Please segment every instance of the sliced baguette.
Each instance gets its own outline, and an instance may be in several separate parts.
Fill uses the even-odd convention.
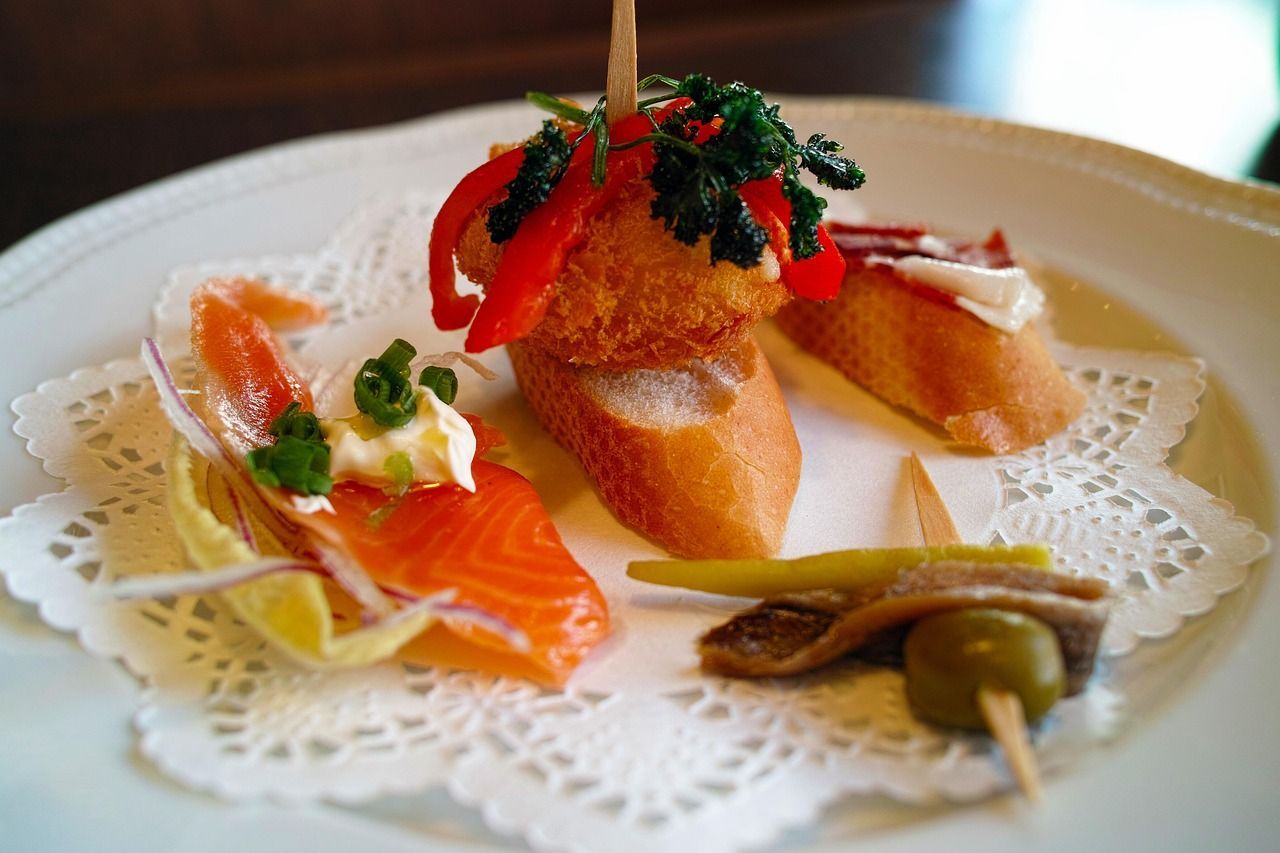
[[[1084,408],[1085,396],[1068,381],[1050,355],[1031,322],[1012,335],[988,325],[967,312],[931,295],[930,289],[905,281],[882,267],[851,264],[839,297],[830,304],[796,300],[776,315],[778,326],[801,346],[837,368],[845,376],[893,404],[900,405],[943,426],[956,441],[1001,453],[1014,452],[1044,441],[1075,419]]]
[[[665,370],[636,369],[616,371],[569,365],[526,341],[507,345],[519,386],[542,424],[557,441],[576,455],[605,500],[620,519],[661,543],[675,554],[690,557],[764,557],[777,553],[798,484],[802,454],[774,375],[755,340],[750,336],[713,363],[695,360],[685,367]]]

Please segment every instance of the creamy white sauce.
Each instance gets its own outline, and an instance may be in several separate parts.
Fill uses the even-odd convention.
[[[1017,332],[1029,321],[1042,313],[1045,303],[1045,294],[1021,267],[993,269],[917,255],[910,255],[899,258],[872,255],[867,262],[888,265],[901,274],[927,286],[953,294],[957,305],[990,325],[1010,333]],[[921,241],[928,239],[928,234]]]
[[[470,491],[475,492],[472,464],[476,448],[476,439],[470,424],[452,408],[444,403],[430,389],[421,389],[414,419],[403,427],[386,429],[373,427],[365,415],[322,422],[322,429],[331,448],[331,476],[335,481],[352,480],[378,485],[391,485],[393,480],[384,467],[388,457],[398,453],[405,453],[413,465],[413,482],[455,483]],[[378,433],[363,439],[356,427],[367,434]]]
[[[323,512],[336,515],[336,511],[326,495],[303,495],[295,494],[290,496],[291,503],[295,511],[308,515]]]

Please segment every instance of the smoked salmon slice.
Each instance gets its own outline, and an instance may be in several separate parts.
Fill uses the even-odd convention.
[[[201,404],[219,435],[237,456],[274,441],[267,430],[271,422],[291,401],[298,401],[309,411],[313,406],[310,390],[289,365],[282,348],[272,329],[294,329],[325,321],[327,312],[323,305],[309,297],[274,288],[254,279],[213,279],[199,286],[189,302],[192,316],[191,347],[198,372],[196,383],[202,394]]]
[[[561,685],[591,649],[610,633],[608,606],[594,581],[569,553],[530,482],[510,468],[477,458],[472,465],[477,487],[474,493],[454,484],[417,484],[400,497],[389,497],[380,487],[349,481],[336,483],[328,497],[334,512],[301,512],[277,495],[268,502],[300,530],[299,551],[311,543],[337,549],[395,597],[420,597],[445,589],[456,590],[455,602],[481,609],[520,630],[530,642],[522,669],[544,683]],[[296,327],[324,319],[324,307],[311,299],[247,280],[214,280],[201,286],[192,297],[192,349],[197,365],[197,402],[214,433],[238,459],[251,449],[272,443],[268,425],[294,400],[310,410],[313,400],[306,384],[291,367],[271,327]],[[466,656],[469,663],[515,655],[503,638],[475,624],[445,620],[444,625],[458,638],[481,653]],[[501,441],[499,433],[468,415],[478,440],[477,454]]]
[[[607,607],[593,580],[569,554],[531,484],[514,470],[479,459],[474,464],[475,494],[451,483],[417,488],[393,503],[377,488],[353,482],[337,483],[329,496],[335,515],[317,513],[299,522],[355,559],[381,587],[421,597],[450,587],[458,591],[456,602],[477,606],[522,630],[530,641],[529,659],[547,682],[561,685],[581,660],[609,631]],[[489,651],[506,651],[505,641],[474,625],[450,627],[462,638]]]

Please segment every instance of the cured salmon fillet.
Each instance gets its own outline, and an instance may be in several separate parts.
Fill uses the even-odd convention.
[[[390,501],[379,489],[352,482],[338,483],[329,497],[337,515],[318,513],[300,522],[353,557],[380,586],[420,597],[449,587],[458,590],[456,602],[474,605],[520,628],[530,640],[529,659],[547,683],[562,684],[580,661],[609,631],[608,609],[595,583],[570,555],[529,482],[514,470],[479,459],[473,466],[477,487],[473,494],[452,483],[413,490],[397,501]],[[450,626],[460,637],[489,651],[506,652],[506,641],[472,625]]]
[[[197,368],[196,387],[202,391],[200,399],[193,401],[237,456],[274,441],[267,430],[272,420],[292,401],[298,401],[308,410],[313,407],[309,388],[288,364],[284,351],[271,329],[297,328],[325,321],[327,313],[323,305],[307,296],[273,288],[260,281],[247,279],[213,279],[199,286],[189,302],[192,316],[191,347]]]
[[[301,542],[289,543],[305,553],[310,542],[337,549],[389,592],[419,597],[445,589],[456,589],[454,603],[473,606],[520,629],[529,641],[523,672],[549,684],[562,684],[585,655],[610,632],[607,604],[595,583],[567,551],[531,484],[513,470],[477,458],[472,465],[477,485],[474,494],[454,484],[417,484],[401,497],[389,497],[379,488],[354,482],[336,483],[329,497],[335,513],[298,511],[277,495],[268,502],[300,529]],[[311,391],[291,367],[266,318],[276,326],[306,324],[324,318],[324,308],[313,300],[247,280],[214,280],[201,286],[192,297],[192,349],[197,365],[198,407],[216,435],[238,459],[250,449],[272,443],[268,425],[292,401],[311,409]],[[472,624],[444,621],[448,630],[483,654],[467,656],[471,664],[514,655],[504,639]],[[501,440],[495,431],[469,416],[478,440],[477,454]]]

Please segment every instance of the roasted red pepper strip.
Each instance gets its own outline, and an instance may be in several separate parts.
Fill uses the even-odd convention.
[[[773,248],[779,259],[783,281],[793,293],[802,297],[817,300],[830,300],[837,296],[846,271],[845,261],[823,224],[817,225],[817,235],[822,251],[806,259],[797,260],[792,257],[787,230],[791,217],[791,205],[782,193],[780,180],[774,177],[744,184],[738,192],[751,209],[753,214],[771,233]],[[780,234],[774,222],[784,224]]]
[[[524,337],[542,320],[555,293],[554,284],[563,270],[569,254],[585,238],[590,220],[628,183],[641,177],[652,167],[653,155],[649,145],[615,153],[610,159],[604,185],[598,188],[592,185],[589,161],[569,170],[553,191],[548,201],[529,213],[506,246],[494,277],[486,288],[486,296],[471,326],[465,345],[467,352],[477,352]]]
[[[513,237],[507,242],[493,280],[487,285],[485,299],[475,317],[464,346],[468,352],[477,352],[524,337],[542,320],[555,293],[554,284],[562,272],[569,254],[585,238],[591,219],[627,184],[640,178],[653,168],[652,146],[648,144],[610,153],[603,187],[592,185],[591,166],[592,139],[583,140],[576,150],[569,168],[546,202],[528,214]],[[646,116],[638,114],[614,123],[609,134],[614,145],[629,142],[647,133],[651,126]],[[658,112],[658,121],[682,103],[677,102]]]
[[[430,248],[430,286],[433,297],[433,316],[439,329],[461,328],[477,316],[465,346],[473,353],[527,334],[543,317],[569,252],[584,238],[587,222],[626,181],[636,179],[652,165],[652,146],[646,145],[610,154],[604,187],[596,188],[589,182],[594,139],[583,139],[575,151],[568,171],[546,202],[529,215],[506,246],[494,279],[487,287],[484,305],[476,315],[477,296],[459,297],[455,288],[453,253],[469,217],[516,176],[524,153],[519,148],[479,167],[460,182],[442,208],[433,227]],[[610,129],[611,144],[628,143],[652,130],[648,116],[639,113],[616,122]],[[689,98],[679,98],[654,113],[654,121],[661,122],[674,111],[693,103]]]
[[[459,295],[456,289],[454,251],[470,216],[492,196],[515,178],[524,157],[523,148],[517,148],[488,161],[462,178],[443,204],[434,221],[429,243],[429,285],[432,298],[432,316],[438,328],[448,330],[465,327],[471,320],[481,302],[476,294]]]
[[[786,283],[793,292],[802,297],[815,300],[833,300],[838,294],[846,272],[846,263],[824,226],[819,223],[816,234],[823,251],[808,258],[793,262],[784,275]]]

